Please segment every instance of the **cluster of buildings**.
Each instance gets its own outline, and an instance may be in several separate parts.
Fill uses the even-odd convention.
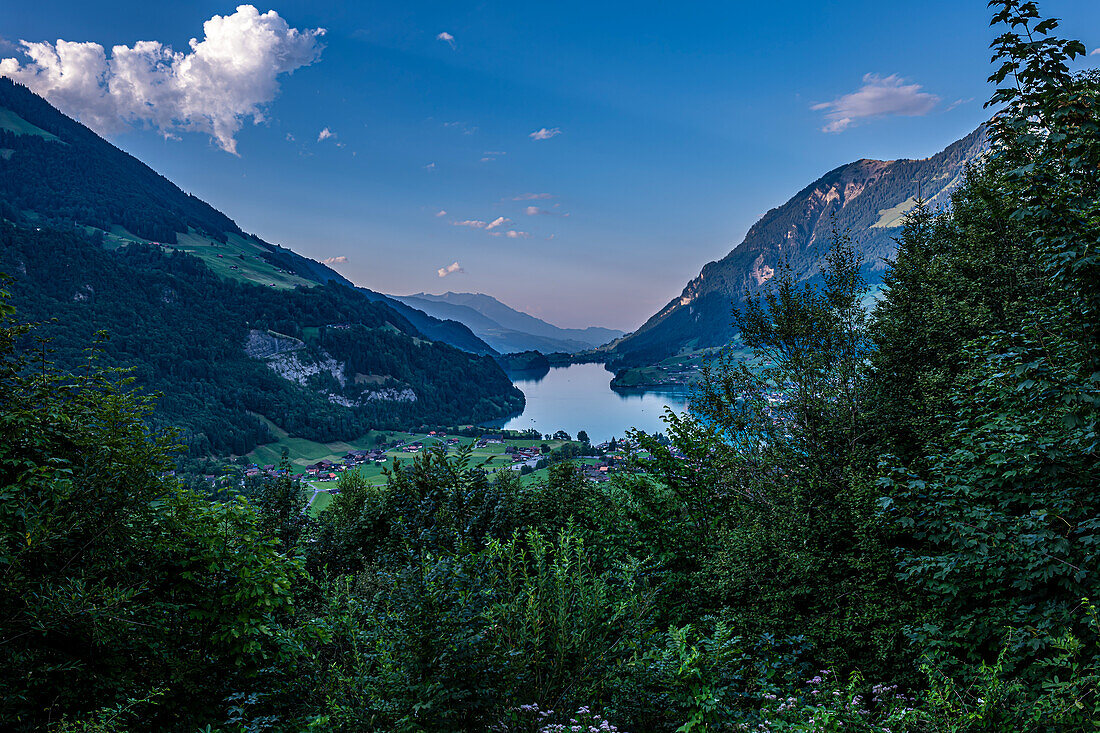
[[[309,477],[318,481],[335,481],[338,473],[347,469],[346,465],[333,462],[326,460],[321,460],[314,464],[307,466],[306,473]]]
[[[697,369],[689,365],[678,364],[673,366],[657,365],[656,370],[665,373],[652,380],[653,384],[657,385],[680,386],[689,385],[698,378],[699,374]]]
[[[414,441],[403,445],[398,448],[401,452],[410,453],[417,453],[426,448],[442,446],[448,451],[451,447],[460,443],[460,438],[455,437],[447,438],[445,432],[430,431],[427,435],[428,438],[435,438],[434,442],[422,441]]]
[[[245,467],[245,478],[249,478],[263,476],[270,478],[275,478],[286,474],[285,470],[279,469],[275,464],[269,464],[262,466],[255,464],[251,464]]]
[[[373,449],[371,450],[356,450],[350,451],[344,456],[345,465],[351,467],[372,463],[386,463],[386,452],[382,449]]]
[[[511,455],[514,470],[519,470],[524,464],[534,468],[535,463],[542,457],[541,448],[537,446],[511,448],[510,446],[505,452]]]
[[[306,467],[306,473],[309,477],[318,481],[335,481],[339,473],[355,467],[372,463],[384,464],[387,460],[385,451],[381,449],[355,450],[346,453],[342,462],[330,461],[326,459],[317,462]]]
[[[611,465],[605,461],[601,461],[593,465],[589,464],[582,464],[580,467],[581,474],[587,479],[598,482],[605,482],[610,479]]]
[[[485,434],[476,439],[475,448],[484,448],[495,445],[504,445],[504,458],[511,462],[492,470],[510,470],[528,474],[544,459],[553,462],[578,459],[577,468],[586,479],[605,483],[616,472],[643,472],[647,470],[636,461],[653,460],[637,444],[626,440],[611,441],[592,446],[581,454],[575,452],[565,456],[544,452],[545,445],[516,445],[502,434]],[[419,439],[404,443],[395,443],[368,450],[350,450],[340,459],[318,461],[305,467],[305,478],[314,482],[335,482],[342,472],[369,464],[385,465],[394,452],[414,454],[441,446],[448,450],[461,444],[462,438],[448,436],[445,432],[430,431]],[[284,471],[271,464],[261,466],[253,464],[246,467],[245,477],[260,477],[277,478],[284,475]],[[681,459],[685,458],[673,448],[673,456]],[[213,484],[215,476],[203,476]],[[325,488],[317,490],[330,491],[334,489]]]

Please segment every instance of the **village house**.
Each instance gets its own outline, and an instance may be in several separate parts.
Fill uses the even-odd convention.
[[[581,473],[584,477],[597,482],[605,482],[609,480],[610,469],[608,465],[604,464],[600,465],[586,465],[581,467]]]
[[[537,447],[531,447],[529,448],[516,448],[512,454],[512,459],[514,463],[527,462],[532,460],[536,460],[541,457],[541,450]]]

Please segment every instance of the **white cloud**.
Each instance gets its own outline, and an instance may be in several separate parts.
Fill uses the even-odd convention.
[[[553,195],[548,193],[525,193],[512,198],[513,201],[540,200],[544,200],[553,198]]]
[[[535,216],[540,215],[561,217],[564,218],[569,217],[569,214],[551,210],[544,209],[537,206],[527,206],[525,209],[525,214],[529,216]],[[557,207],[558,203],[553,206]]]
[[[327,265],[340,264],[344,264],[348,262],[348,258],[345,256],[334,256],[322,260],[321,262]]]
[[[327,126],[322,129],[318,135],[317,140],[319,142],[323,141],[330,138],[335,137],[335,133],[333,133]]]
[[[434,216],[437,218],[441,218],[447,215],[447,211],[442,209],[441,208]]]
[[[444,122],[443,126],[447,128],[454,128],[459,130],[462,134],[467,136],[475,134],[478,130],[478,126],[468,124],[464,122],[456,121],[449,122]]]
[[[562,133],[561,129],[557,127],[548,129],[542,128],[529,134],[530,139],[537,141],[549,139]]]
[[[906,84],[904,79],[895,74],[884,77],[869,72],[863,76],[863,85],[855,92],[844,95],[832,101],[814,105],[811,109],[818,111],[826,111],[827,124],[822,128],[824,132],[839,133],[862,120],[895,115],[904,116],[922,116],[931,111],[941,99],[933,94],[921,91],[922,86],[914,83]]]
[[[501,216],[489,222],[478,220],[474,220],[452,221],[453,226],[484,230],[492,236],[498,237],[502,236],[510,238],[525,238],[531,235],[526,232],[507,230],[504,228],[514,223],[511,219]]]
[[[464,273],[464,270],[456,260],[450,265],[437,269],[438,277],[443,278],[454,273]]]
[[[511,220],[504,217],[500,217],[488,223],[480,220],[465,220],[452,222],[453,225],[463,227],[479,229],[483,229],[490,231],[512,223]]]
[[[274,10],[261,14],[251,5],[240,5],[231,16],[214,16],[204,23],[204,39],[191,39],[189,52],[178,52],[157,41],[138,41],[132,46],[114,46],[109,57],[102,45],[92,42],[20,42],[28,61],[22,65],[17,58],[0,59],[0,74],[23,84],[64,111],[101,133],[116,132],[129,125],[150,126],[169,138],[183,131],[209,134],[221,148],[236,155],[236,136],[247,117],[257,124],[265,121],[265,108],[279,93],[279,76],[315,62],[321,54],[324,29],[300,30],[291,27]]]
[[[289,142],[295,142],[295,138],[292,133],[287,133],[286,136],[286,140]]]
[[[452,49],[456,49],[456,45],[454,36],[448,32],[440,32],[436,37],[437,40],[443,41],[449,44]]]
[[[436,164],[433,162],[423,166],[424,171],[425,170],[432,171],[436,169]]]
[[[1100,48],[1098,48],[1091,51],[1089,55],[1100,55]]]

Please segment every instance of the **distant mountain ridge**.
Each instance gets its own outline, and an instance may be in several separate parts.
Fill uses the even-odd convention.
[[[989,149],[984,125],[936,155],[925,159],[884,161],[864,159],[834,169],[799,192],[780,207],[770,210],[750,229],[743,242],[722,259],[705,265],[679,296],[647,320],[639,329],[605,348],[610,367],[617,368],[650,364],[684,351],[723,345],[733,337],[731,309],[742,300],[744,292],[757,292],[769,281],[783,257],[788,258],[797,277],[809,281],[817,276],[832,239],[832,229],[849,232],[864,258],[869,282],[880,281],[886,259],[893,255],[905,212],[914,207],[918,193],[933,207],[948,206],[951,192],[959,185],[969,164],[976,161]]]
[[[477,336],[501,353],[515,353],[534,350],[544,353],[586,351],[610,342],[624,334],[620,331],[599,327],[580,329],[561,328],[509,306],[485,294],[448,292],[440,295],[421,293],[404,296],[391,296],[401,302],[441,319],[452,319],[468,326]]]

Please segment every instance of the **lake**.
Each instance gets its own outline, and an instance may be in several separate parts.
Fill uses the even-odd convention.
[[[563,429],[574,438],[579,430],[585,430],[594,444],[623,437],[628,429],[637,428],[651,434],[667,430],[662,418],[668,406],[676,412],[685,411],[688,401],[688,391],[684,389],[675,390],[616,392],[608,386],[613,376],[599,363],[553,368],[545,376],[526,378],[522,375],[513,375],[513,382],[526,396],[526,406],[522,413],[494,425],[513,430],[535,429],[547,435]]]

